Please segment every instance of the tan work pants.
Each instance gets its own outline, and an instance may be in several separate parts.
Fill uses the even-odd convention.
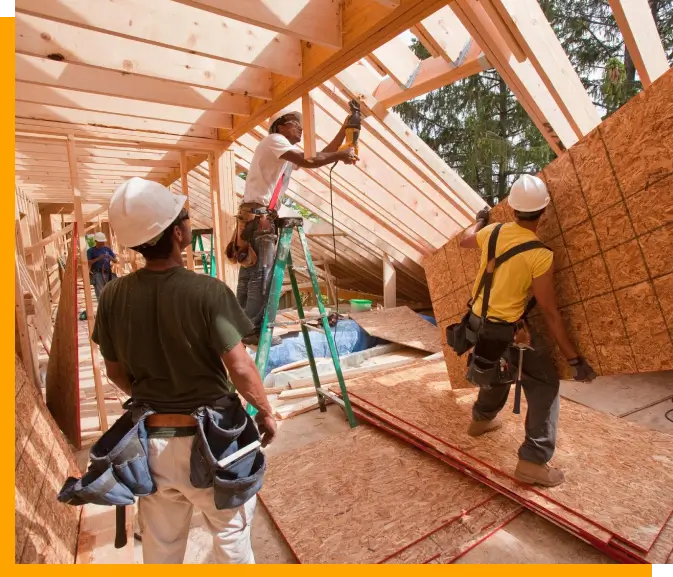
[[[139,506],[144,564],[178,564],[183,562],[187,544],[193,510],[195,506],[201,511],[213,538],[213,562],[221,564],[254,564],[250,538],[250,530],[256,504],[256,497],[252,498],[241,507],[229,510],[217,510],[214,503],[213,489],[199,489],[192,486],[190,480],[190,456],[193,436],[170,438],[149,438],[149,464],[157,489],[156,493],[139,499]]]

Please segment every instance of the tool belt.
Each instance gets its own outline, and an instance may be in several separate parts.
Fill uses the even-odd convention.
[[[502,357],[512,343],[521,342],[526,338],[530,339],[530,333],[527,326],[526,317],[536,304],[536,300],[533,296],[527,304],[521,318],[514,323],[487,316],[494,273],[499,266],[516,255],[538,248],[550,249],[540,241],[530,241],[514,246],[496,258],[496,245],[502,224],[498,224],[490,235],[487,256],[487,265],[477,286],[475,297],[484,291],[481,318],[472,312],[473,297],[467,304],[468,310],[460,322],[446,327],[447,344],[460,356],[474,348],[468,357],[467,379],[475,385],[486,388],[499,384],[508,384],[512,382],[510,369]]]
[[[59,501],[75,506],[91,503],[100,505],[121,506],[134,504],[135,497],[148,496],[156,491],[148,460],[148,427],[196,427],[190,459],[190,480],[195,488],[214,488],[214,501],[217,509],[232,509],[241,506],[261,489],[266,466],[265,455],[258,449],[224,466],[219,465],[219,461],[260,439],[259,433],[252,419],[243,408],[239,398],[234,392],[221,398],[212,405],[200,407],[190,415],[159,415],[147,405],[136,405],[130,400],[124,406],[127,410],[90,450],[90,466],[81,479],[68,477],[58,496]]]
[[[275,222],[278,217],[276,211],[267,209],[264,205],[257,203],[244,203],[240,205],[238,214],[236,218],[236,226],[232,234],[231,239],[226,248],[226,256],[231,263],[240,265],[245,268],[255,266],[258,261],[258,256],[251,245],[254,237],[266,234],[275,234]]]

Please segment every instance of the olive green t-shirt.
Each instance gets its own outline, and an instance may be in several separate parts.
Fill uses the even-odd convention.
[[[254,328],[227,285],[219,280],[178,267],[163,271],[151,271],[143,269],[108,283],[101,294],[92,338],[99,346],[105,360],[120,362],[128,375],[134,400],[147,403],[158,412],[188,413],[199,406],[212,403],[232,389],[220,355],[234,348]]]

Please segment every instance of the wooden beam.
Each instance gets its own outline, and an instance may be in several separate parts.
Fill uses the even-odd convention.
[[[177,2],[257,26],[289,35],[307,41],[331,47],[336,49],[341,48],[341,18],[339,2],[331,0],[282,0],[282,6],[275,0],[177,0]]]
[[[64,61],[175,81],[265,98],[271,97],[271,74],[265,71],[133,40],[109,35],[94,31],[25,14],[17,13],[15,18],[16,30],[16,50],[21,53],[45,57],[57,53]]]
[[[213,251],[215,256],[216,266],[216,274],[218,279],[224,280],[225,245],[223,245],[222,240],[223,231],[220,216],[221,207],[220,202],[220,191],[219,189],[221,184],[218,172],[218,164],[217,159],[214,154],[209,154],[208,159],[211,201],[212,205],[212,226],[214,237],[214,244]]]
[[[35,352],[32,347],[26,313],[24,294],[21,282],[19,268],[19,253],[17,248],[15,251],[15,326],[18,339],[17,343],[20,355],[27,373],[32,383],[41,395],[42,394],[41,379],[34,362]]]
[[[313,99],[310,93],[308,93],[302,96],[303,143],[304,152],[307,157],[313,157],[317,154],[315,121],[315,108]]]
[[[382,68],[389,77],[402,91],[412,85],[419,70],[421,62],[418,58],[401,38],[396,37],[373,51],[370,56],[374,60],[376,64]]]
[[[74,228],[72,224],[56,232],[51,234],[40,241],[30,246],[24,248],[24,253],[30,253],[35,251],[57,240],[63,236],[67,234]]]
[[[667,71],[669,67],[668,62],[649,4],[648,0],[609,0],[616,21],[623,35],[626,47],[634,63],[640,79],[644,87],[648,86]]]
[[[336,52],[327,48],[313,44],[304,46],[303,55],[303,77],[297,81],[287,79],[275,82],[273,90],[273,101],[268,103],[254,102],[252,115],[244,120],[234,118],[234,129],[230,131],[220,131],[220,138],[224,140],[233,140],[252,129],[266,119],[273,113],[294,102],[304,94],[328,80],[338,72],[361,59],[386,42],[392,39],[445,4],[446,0],[401,0],[398,8],[392,10],[370,0],[361,2],[347,2],[343,4],[342,12],[343,34],[343,47]]]
[[[224,60],[234,63],[268,70],[284,76],[301,77],[301,52],[299,39],[244,23],[239,21],[207,13],[189,6],[163,0],[116,0],[112,2],[97,2],[89,0],[59,0],[55,2],[44,2],[40,0],[16,0],[16,12],[27,13],[97,30],[106,34],[114,34],[192,53]]]
[[[17,81],[15,85],[15,97],[18,101],[97,112],[117,114],[127,116],[173,122],[192,124],[209,127],[230,128],[233,124],[232,114],[188,109],[177,106],[136,101],[129,99],[57,88],[40,86]]]
[[[188,174],[187,163],[187,157],[186,152],[182,151],[180,159],[181,183],[181,193],[186,196],[187,200],[185,204],[185,207],[188,211],[190,207],[189,198]],[[187,268],[192,271],[194,270],[194,258],[191,243],[186,249]]]
[[[82,210],[82,196],[79,186],[79,180],[76,157],[76,146],[74,137],[69,136],[67,142],[67,149],[69,158],[73,203],[76,220],[76,232],[79,236],[79,249],[88,327],[88,334],[98,413],[102,433],[108,430],[108,425],[97,345],[93,341],[91,337],[94,327],[94,316],[87,252],[88,247],[85,237],[85,223]]]
[[[15,75],[17,80],[44,86],[61,87],[67,89],[169,105],[213,112],[246,115],[250,114],[250,97],[197,86],[192,86],[162,79],[129,74],[123,71],[93,68],[70,62],[61,62],[40,57],[23,54],[15,54]]]
[[[233,292],[237,290],[239,267],[230,264],[226,257],[226,247],[236,226],[236,219],[238,206],[235,182],[237,178],[235,160],[233,151],[229,150],[222,152],[216,159],[217,169],[219,200],[219,220],[221,227],[221,232],[217,242],[217,250],[222,252],[223,279]]]
[[[484,0],[481,5],[487,10],[492,5],[509,29],[513,31],[518,43],[522,48],[557,104],[579,137],[586,135],[600,123],[601,119],[593,103],[554,32],[537,0]]]
[[[383,265],[383,286],[384,308],[395,308],[396,306],[397,291],[396,284],[396,271],[393,263],[388,255],[384,253],[382,261]]]
[[[475,52],[458,66],[438,57],[427,59],[421,62],[419,71],[413,82],[408,88],[403,90],[390,78],[384,79],[374,92],[374,97],[386,108],[390,108],[439,88],[452,84],[457,81],[474,75],[491,67],[486,57],[481,52],[477,46]]]
[[[443,58],[448,62],[460,65],[471,46],[472,42],[470,35],[455,14],[449,7],[445,6],[423,20],[416,26],[414,31],[419,40],[432,56]]]
[[[101,206],[97,209],[83,216],[84,222],[89,222],[95,218],[101,215],[108,210],[108,207],[106,203],[104,206]]]

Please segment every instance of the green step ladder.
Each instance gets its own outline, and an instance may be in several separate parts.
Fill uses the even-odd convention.
[[[275,323],[282,290],[282,286],[286,270],[288,271],[293,293],[296,303],[299,320],[321,413],[326,411],[325,399],[328,398],[342,407],[351,427],[356,427],[358,423],[353,412],[344,380],[335,343],[322,300],[318,280],[310,253],[306,236],[304,231],[302,218],[279,218],[278,223],[279,237],[268,298],[260,333],[260,338],[256,358],[256,366],[263,379],[266,372],[274,327],[295,323]],[[303,251],[316,300],[325,334],[341,392],[341,398],[321,387],[305,317],[300,293],[294,270],[304,270],[304,267],[294,267],[290,251],[292,242],[292,236],[296,229]],[[249,404],[247,408],[247,413],[254,416],[258,410]]]
[[[215,241],[215,237],[212,229],[197,229],[192,231],[193,236],[192,241],[192,249],[193,253],[196,253],[196,246],[198,242],[204,271],[203,273],[212,277],[216,277],[216,263],[213,248]],[[206,254],[204,248],[203,235],[210,235],[211,237],[209,260],[209,264],[206,258]]]

